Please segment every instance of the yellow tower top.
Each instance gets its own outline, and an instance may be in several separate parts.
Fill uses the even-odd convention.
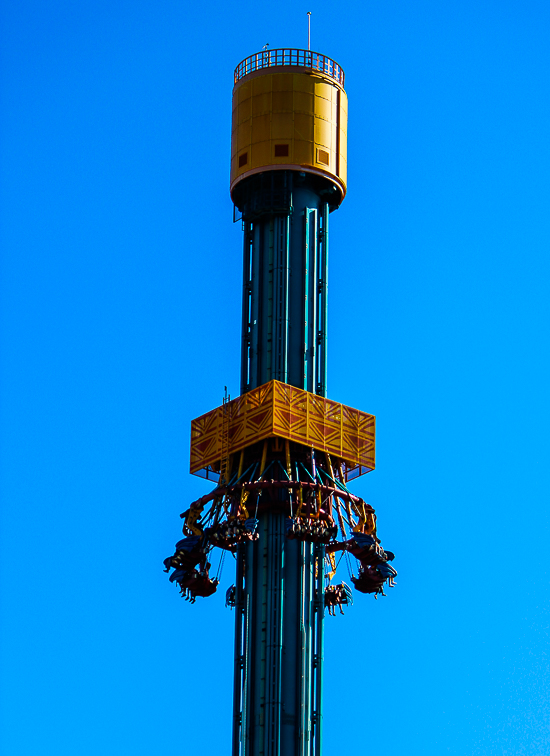
[[[344,72],[338,64],[326,56],[313,51],[284,48],[259,52],[244,59],[237,67],[234,74],[230,192],[234,200],[234,188],[249,176],[271,170],[292,170],[320,175],[330,180],[339,191],[339,205],[346,193],[347,171],[347,98],[344,88]]]

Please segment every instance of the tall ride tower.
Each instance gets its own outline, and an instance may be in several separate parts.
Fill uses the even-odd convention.
[[[351,589],[344,583],[333,585],[337,552],[349,552],[359,560],[358,575],[350,578],[359,592],[382,594],[384,582],[393,580],[392,553],[383,551],[377,537],[374,510],[346,487],[349,480],[374,469],[374,416],[326,399],[327,367],[327,307],[329,215],[340,206],[346,192],[347,99],[342,67],[322,54],[304,50],[284,49],[260,52],[241,61],[234,73],[231,166],[231,195],[244,229],[241,395],[192,422],[191,472],[216,481],[217,487],[183,512],[185,537],[164,564],[189,600],[215,592],[218,582],[210,574],[210,553],[216,547],[236,556],[236,580],[227,593],[227,604],[236,611],[235,646],[233,756],[320,756],[322,744],[323,623],[325,611],[351,603]]]

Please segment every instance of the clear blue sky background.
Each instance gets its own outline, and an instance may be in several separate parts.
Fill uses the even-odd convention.
[[[230,752],[233,614],[222,605],[234,568],[226,564],[219,594],[189,606],[162,573],[162,561],[180,535],[179,513],[211,485],[188,474],[189,420],[220,404],[225,384],[234,397],[239,391],[241,236],[228,193],[232,73],[239,60],[264,46],[307,46],[306,10],[313,11],[312,46],[343,64],[350,101],[348,198],[331,219],[329,397],[378,415],[378,469],[354,483],[354,490],[376,508],[383,545],[397,552],[398,586],[382,601],[359,595],[346,616],[326,620],[325,748],[327,753],[384,753],[399,756],[545,756],[550,752],[548,537],[548,282],[550,171],[550,7],[547,2],[398,0],[346,3],[187,3],[173,0],[7,1],[3,3],[3,154],[2,158],[3,336],[2,438],[3,752],[7,756],[152,756]]]

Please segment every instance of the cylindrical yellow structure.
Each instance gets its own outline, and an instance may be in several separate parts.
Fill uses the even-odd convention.
[[[339,190],[339,205],[345,196],[347,177],[347,98],[344,88],[344,73],[338,64],[325,56],[309,51],[285,49],[266,51],[246,58],[236,69],[233,99],[231,163],[231,194],[233,199],[236,186],[250,176],[267,171],[280,170],[300,171],[325,177]]]

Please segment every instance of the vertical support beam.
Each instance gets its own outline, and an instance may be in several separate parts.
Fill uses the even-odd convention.
[[[243,247],[243,282],[242,315],[241,364],[241,393],[245,393],[250,388],[252,360],[252,356],[257,349],[257,344],[253,343],[253,339],[257,337],[257,329],[254,328],[255,324],[254,312],[257,307],[257,293],[254,289],[254,282],[257,288],[257,273],[256,268],[258,264],[257,255],[255,261],[254,248],[254,235],[255,231],[253,222],[243,221],[244,240]]]
[[[240,679],[242,700],[242,720],[239,753],[235,729],[233,734],[234,746],[233,756],[284,756],[281,747],[282,692],[284,601],[285,595],[284,574],[285,518],[283,514],[265,513],[260,515],[258,528],[259,540],[243,547],[245,569],[244,574],[243,605],[247,607],[246,640],[243,644],[243,675]],[[235,703],[239,700],[237,673],[235,679]],[[237,706],[235,706],[234,723],[238,722]]]
[[[285,512],[259,512],[258,541],[243,546],[241,576],[237,582],[237,597],[241,589],[241,622],[236,625],[235,665],[235,692],[233,756],[321,756],[322,732],[322,688],[324,589],[323,578],[324,547],[285,538]],[[329,206],[323,193],[328,188],[305,174],[289,172],[283,183],[291,193],[290,202],[280,202],[274,191],[274,178],[263,177],[261,187],[271,192],[272,210],[262,190],[243,211],[244,251],[241,393],[275,379],[326,397],[327,290]]]
[[[323,630],[324,612],[324,569],[325,545],[319,544],[315,547],[316,556],[317,574],[315,604],[316,621],[315,656],[314,664],[315,672],[315,698],[314,711],[315,723],[314,756],[321,756],[322,750],[322,731],[323,721],[322,706],[323,684],[324,650],[324,634]]]
[[[273,285],[273,301],[274,305],[272,330],[273,334],[273,365],[271,373],[273,378],[282,382],[287,382],[288,376],[288,331],[289,323],[288,300],[288,280],[289,276],[288,255],[289,237],[288,230],[290,219],[288,215],[278,216],[274,219],[274,232]]]
[[[301,386],[304,390],[308,390],[308,377],[310,369],[310,341],[309,343],[310,327],[309,296],[310,250],[310,210],[306,207],[304,211],[304,232],[303,255],[303,299],[302,303],[303,309],[303,385]]]
[[[267,594],[265,637],[266,654],[265,675],[265,715],[266,721],[264,751],[265,756],[280,756],[279,738],[281,711],[281,678],[283,638],[282,633],[283,611],[283,577],[284,521],[282,514],[271,515],[268,531],[267,548]]]
[[[329,206],[325,203],[320,214],[319,249],[318,262],[319,278],[318,284],[319,302],[319,322],[317,338],[318,346],[318,362],[316,394],[326,397],[327,393],[327,362],[328,296],[328,262],[329,236],[328,232],[329,222]]]
[[[282,756],[300,756],[297,747],[299,732],[300,701],[299,692],[299,684],[300,656],[298,643],[299,637],[297,631],[299,627],[301,586],[299,578],[300,572],[300,544],[295,540],[285,542],[284,578],[285,584],[285,610],[283,618],[283,628],[284,640],[282,674],[282,711],[280,739]]]
[[[276,327],[276,309],[278,293],[277,289],[276,274],[274,268],[275,243],[275,229],[277,218],[271,215],[267,225],[267,234],[263,239],[265,246],[265,257],[264,261],[265,269],[264,309],[265,326],[262,330],[263,342],[264,363],[263,370],[269,375],[274,375],[276,368],[276,342],[277,338]]]
[[[291,310],[289,304],[290,272],[290,214],[273,216],[259,221],[244,223],[244,255],[241,374],[241,394],[272,379],[288,382],[289,361],[288,357]]]
[[[256,658],[257,642],[256,630],[258,609],[257,592],[258,575],[256,550],[252,548],[248,542],[244,547],[244,594],[248,609],[246,646],[244,651],[246,672],[243,682],[243,703],[242,748],[241,756],[251,756],[255,753],[254,748],[257,720],[257,670],[258,662]],[[261,540],[261,527],[258,527],[259,533]]]
[[[317,271],[319,258],[318,248],[317,209],[306,207],[304,211],[304,270],[303,279],[304,293],[303,297],[304,327],[304,337],[303,341],[304,355],[304,363],[303,388],[311,393],[316,391],[318,325],[318,275]]]
[[[246,730],[246,686],[248,657],[246,651],[248,647],[248,626],[249,604],[248,597],[244,590],[244,573],[245,559],[244,546],[240,545],[237,550],[235,606],[236,615],[235,620],[234,667],[233,712],[232,756],[246,756],[246,750],[244,742],[244,734]]]
[[[311,634],[312,636],[312,612],[313,544],[306,542],[301,542],[301,562],[302,566],[301,577],[302,586],[300,606],[301,664],[302,673],[301,710],[301,747],[300,756],[311,756],[310,746],[311,742],[312,712],[312,684],[313,680]]]
[[[309,337],[310,345],[310,352],[309,356],[310,370],[308,391],[315,393],[317,382],[317,348],[318,324],[319,316],[317,291],[318,287],[318,264],[319,260],[318,247],[318,217],[317,208],[310,211],[311,219],[310,227],[311,241],[310,269],[308,278],[309,292],[310,324],[310,333]]]

